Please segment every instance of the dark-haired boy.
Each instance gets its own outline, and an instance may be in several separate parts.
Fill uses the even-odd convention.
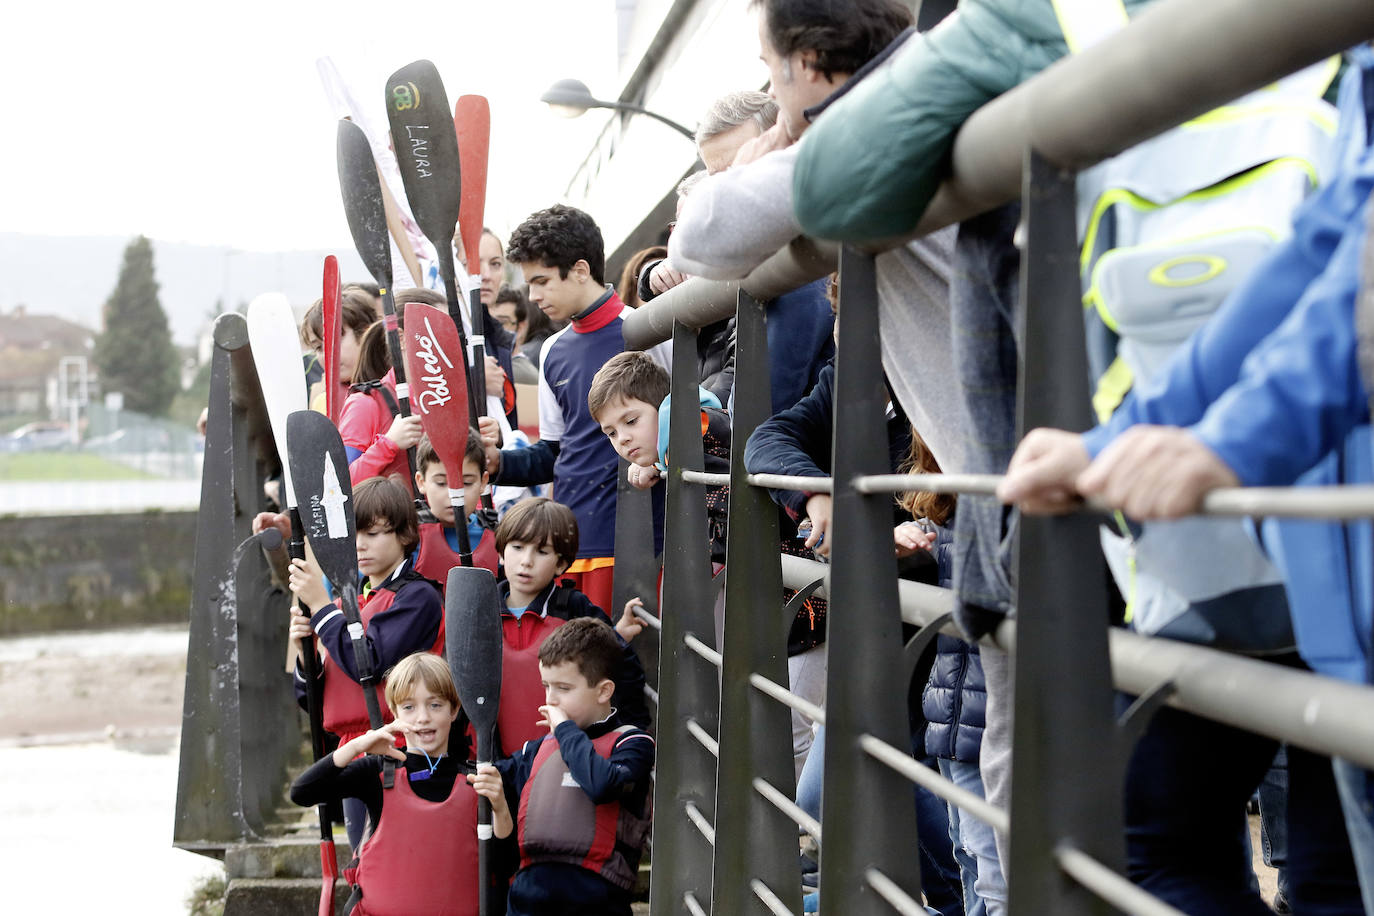
[[[519,265],[529,286],[529,301],[554,320],[570,320],[572,324],[550,337],[543,347],[539,381],[540,439],[532,448],[504,452],[488,447],[488,469],[495,482],[523,487],[553,481],[553,496],[573,509],[581,536],[579,553],[567,573],[594,603],[609,607],[614,566],[614,539],[618,457],[587,410],[586,399],[593,375],[609,358],[625,350],[621,326],[624,304],[604,279],[604,243],[599,228],[587,213],[559,204],[532,215],[515,230],[508,243],[507,259]],[[671,363],[671,343],[661,344],[645,352],[666,369]],[[662,490],[654,495],[655,518],[662,516]]]
[[[509,916],[630,916],[630,897],[642,846],[651,824],[650,776],[655,750],[653,739],[642,730],[622,724],[610,702],[616,686],[610,677],[622,653],[614,632],[605,622],[583,617],[556,629],[539,649],[539,668],[545,692],[541,723],[550,729],[550,735],[528,742],[516,755],[498,764],[506,790],[505,798],[492,804],[497,823],[515,821],[522,865],[510,885]]]
[[[547,498],[533,498],[518,503],[505,515],[496,531],[496,547],[502,556],[506,578],[498,587],[502,603],[503,646],[501,703],[498,718],[498,738],[503,756],[512,754],[541,733],[538,711],[544,700],[537,662],[538,649],[550,633],[574,619],[595,619],[610,623],[607,614],[568,580],[556,581],[573,561],[578,550],[578,527],[570,508]],[[623,722],[645,728],[651,721],[644,695],[645,677],[642,664],[626,638],[620,638],[621,657],[609,676],[616,682],[613,700]]]
[[[446,585],[449,570],[461,564],[460,546],[447,470],[426,435],[417,446],[415,483],[429,506],[419,515],[419,545],[414,563],[415,571],[429,579]],[[495,576],[498,571],[498,553],[494,532],[490,526],[488,515],[481,510],[480,497],[488,482],[485,451],[476,431],[469,429],[462,466],[463,504],[474,566],[488,569]]]

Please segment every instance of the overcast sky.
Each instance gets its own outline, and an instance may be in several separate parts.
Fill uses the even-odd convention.
[[[493,114],[487,221],[504,234],[530,212],[557,200],[606,117],[594,112],[574,121],[556,118],[536,98],[556,78],[579,77],[603,97],[616,94],[616,37],[612,0],[463,0],[431,5],[345,0],[328,3],[244,0],[211,4],[139,0],[122,3],[76,1],[64,4],[10,3],[5,14],[6,50],[0,57],[0,117],[8,127],[0,154],[0,230],[59,235],[132,235],[266,251],[351,245],[339,198],[335,159],[335,119],[317,75],[316,58],[329,54],[347,78],[374,100],[380,120],[385,77],[413,59],[428,58],[437,64],[451,103],[462,93],[487,95]],[[426,11],[405,17],[407,7]]]

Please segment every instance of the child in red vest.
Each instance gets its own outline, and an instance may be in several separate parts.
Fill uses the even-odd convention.
[[[593,618],[610,623],[608,616],[569,581],[554,582],[576,558],[578,547],[578,527],[571,508],[546,498],[531,498],[512,506],[497,528],[496,546],[502,557],[506,579],[498,585],[503,604],[503,658],[501,700],[498,716],[498,737],[502,756],[510,755],[541,734],[538,710],[544,701],[537,658],[539,647],[550,633],[572,619]],[[626,639],[620,637],[621,658],[610,674],[615,686],[615,703],[625,721],[642,728],[650,724],[644,693],[645,671]]]
[[[415,572],[408,558],[418,542],[417,516],[409,494],[396,481],[378,477],[361,482],[353,491],[358,566],[361,577],[359,612],[364,628],[364,642],[375,672],[383,672],[416,651],[440,653],[444,648],[443,609],[438,586]],[[293,604],[289,634],[293,641],[314,637],[324,650],[321,665],[324,727],[345,744],[369,730],[369,721],[350,636],[341,609],[329,599],[319,567],[311,560],[293,560],[289,586],[309,612],[309,618]],[[363,830],[360,807],[344,805],[350,840],[356,849]],[[298,698],[305,701],[305,678],[299,663],[294,674]],[[381,683],[376,687],[379,701],[384,700]]]
[[[520,865],[509,890],[509,916],[631,916],[630,893],[636,877],[641,850],[651,824],[651,773],[656,745],[646,732],[622,722],[611,702],[617,686],[610,676],[622,658],[622,643],[608,624],[596,618],[571,620],[544,639],[539,651],[539,671],[546,695],[539,722],[551,733],[528,743],[513,757],[498,763],[506,795],[492,806],[497,837],[510,828],[510,811],[516,810]]]
[[[445,586],[450,569],[460,564],[459,542],[447,471],[426,435],[417,446],[415,485],[428,504],[428,510],[421,512],[419,520],[419,545],[415,568],[420,574]],[[490,528],[480,505],[480,496],[488,482],[485,451],[476,432],[469,429],[462,470],[463,503],[474,565],[488,569],[495,576],[498,571],[498,555],[494,531]]]
[[[345,875],[354,886],[351,912],[356,916],[385,914],[467,916],[478,915],[477,798],[481,794],[507,812],[500,774],[491,765],[467,773],[466,737],[451,728],[460,713],[458,696],[447,663],[433,654],[416,653],[405,658],[387,674],[386,701],[395,721],[350,740],[306,770],[291,786],[290,797],[297,805],[312,806],[342,798],[361,800],[367,809],[372,829]],[[392,788],[382,788],[383,760],[389,757],[398,761]],[[407,738],[404,752],[393,745],[398,733]],[[497,820],[497,829],[511,830],[508,815],[506,821]]]

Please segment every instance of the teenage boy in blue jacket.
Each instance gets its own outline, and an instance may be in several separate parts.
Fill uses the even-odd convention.
[[[587,410],[586,397],[593,376],[605,362],[625,349],[621,327],[625,307],[613,288],[604,282],[604,242],[599,229],[588,213],[560,204],[529,216],[511,235],[506,256],[521,269],[529,288],[529,301],[555,321],[570,320],[570,324],[544,342],[538,387],[540,440],[529,448],[505,451],[488,446],[488,469],[493,483],[523,486],[553,482],[553,498],[573,509],[580,536],[579,556],[564,573],[598,607],[611,607],[615,549],[615,520],[619,462],[613,448]],[[666,370],[671,364],[671,343],[663,343],[645,351]],[[654,494],[654,516],[661,521],[663,506],[661,491]]]
[[[1361,258],[1369,243],[1370,196],[1374,189],[1374,49],[1364,45],[1350,52],[1351,66],[1341,87],[1337,174],[1297,212],[1292,239],[1280,246],[1182,348],[1163,373],[1132,396],[1109,422],[1081,436],[1057,430],[1034,430],[1019,447],[998,495],[1028,511],[1065,511],[1082,495],[1096,496],[1140,519],[1171,518],[1195,512],[1210,489],[1237,485],[1368,483],[1374,480],[1367,377],[1361,373],[1355,311],[1361,283]],[[1264,524],[1265,543],[1283,570],[1300,653],[1307,664],[1323,674],[1369,684],[1374,555],[1371,524],[1272,520]],[[1366,910],[1374,914],[1374,790],[1368,773],[1338,759],[1334,764]],[[1294,804],[1290,794],[1290,813],[1310,813],[1312,805]],[[1303,911],[1295,889],[1294,911]]]

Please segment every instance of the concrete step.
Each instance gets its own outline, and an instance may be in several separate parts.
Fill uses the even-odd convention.
[[[259,843],[237,845],[227,848],[225,854],[225,871],[227,879],[314,878],[317,882],[321,875],[319,838],[291,837]],[[336,857],[339,873],[351,859],[352,853],[345,837],[336,837]]]
[[[320,897],[320,878],[304,878],[269,879],[245,878],[230,880],[227,888],[223,916],[298,916],[317,913]],[[334,913],[340,916],[349,894],[348,884],[339,880],[335,886]]]

